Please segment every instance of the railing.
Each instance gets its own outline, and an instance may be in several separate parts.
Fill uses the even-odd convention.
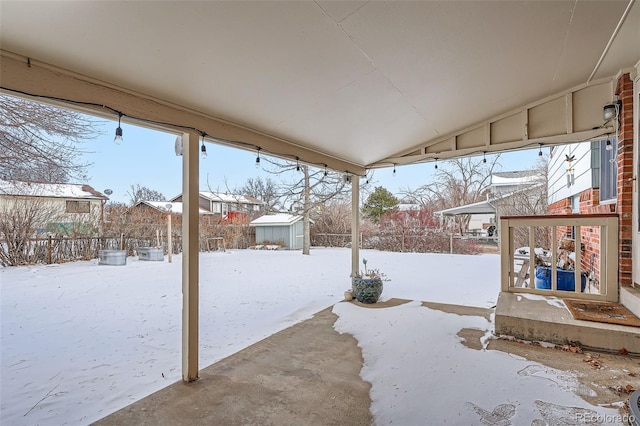
[[[618,216],[614,214],[596,215],[530,216],[516,216],[500,217],[501,279],[502,291],[579,299],[618,301]],[[568,263],[572,265],[568,270],[562,267]],[[573,247],[573,263],[571,257],[571,249],[566,247]],[[516,250],[524,253],[517,255]]]

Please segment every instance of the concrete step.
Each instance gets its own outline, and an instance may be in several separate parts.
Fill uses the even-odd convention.
[[[569,342],[579,342],[585,348],[616,352],[624,348],[630,353],[640,355],[640,327],[635,327],[579,320],[575,320],[560,298],[518,293],[501,292],[498,299],[495,316],[495,334],[500,335],[507,335],[526,340],[535,341],[543,341],[558,344],[565,344]]]

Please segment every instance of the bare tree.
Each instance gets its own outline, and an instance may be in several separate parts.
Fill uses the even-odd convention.
[[[422,186],[413,191],[409,190],[401,190],[401,198],[409,199],[422,205],[438,210],[456,207],[480,201],[486,197],[491,183],[491,176],[498,163],[499,155],[488,160],[469,158],[461,158],[443,162],[437,171],[433,182]],[[456,216],[457,225],[461,233],[467,228],[471,215]]]
[[[333,247],[334,246],[342,247],[351,241],[351,206],[350,202],[343,200],[332,200],[319,206],[311,211],[311,218],[314,222],[313,232],[311,232],[313,239],[315,245],[320,245]]]
[[[248,178],[244,185],[240,188],[235,190],[234,193],[247,195],[257,199],[265,203],[261,208],[261,213],[266,214],[276,212],[279,210],[279,198],[277,185],[270,177],[263,180],[260,176],[255,178]]]
[[[4,202],[0,208],[0,237],[2,240],[0,243],[0,264],[7,266],[35,263],[30,245],[30,240],[35,237],[37,229],[47,223],[52,212],[44,208],[44,203],[40,200],[36,200],[23,197],[16,197],[9,202]]]
[[[316,208],[331,200],[345,195],[348,189],[346,180],[342,174],[323,169],[317,168],[304,164],[277,161],[265,158],[265,162],[269,163],[271,167],[267,171],[281,177],[282,182],[279,188],[280,202],[291,211],[301,214],[303,218],[303,254],[310,255],[310,213]]]
[[[131,185],[129,191],[127,191],[127,195],[129,195],[131,202],[132,206],[136,204],[141,201],[165,201],[166,199],[164,195],[160,192],[141,185],[137,184],[135,185]]]
[[[95,138],[99,133],[96,127],[97,123],[86,116],[69,110],[6,95],[0,95],[0,178],[7,180],[37,181],[59,183],[65,183],[75,179],[85,180],[88,164],[81,162],[81,151],[77,146],[89,139]]]
[[[547,184],[548,180],[548,156],[541,156],[535,166],[535,175],[539,177],[539,181],[527,187],[523,188],[493,202],[498,212],[497,216],[521,216],[544,215],[548,213],[548,188]],[[551,230],[547,227],[535,227],[535,238],[537,247],[550,247]],[[524,228],[514,228],[514,241],[517,246],[529,246],[529,236],[528,229]]]
[[[30,183],[14,182],[13,187],[16,192],[24,195],[12,195],[3,191],[0,203],[0,265],[11,265],[32,264],[44,260],[45,255],[36,238],[45,236],[70,237],[86,236],[92,234],[101,227],[102,208],[100,204],[90,203],[87,211],[81,211],[68,212],[65,201],[43,195],[40,189],[33,187]]]

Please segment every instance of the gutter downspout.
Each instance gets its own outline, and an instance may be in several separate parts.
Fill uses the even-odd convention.
[[[591,74],[586,82],[588,84],[593,78],[600,67],[619,32],[627,17],[635,1],[636,0],[629,0],[629,2],[619,21],[610,38],[602,53]]]

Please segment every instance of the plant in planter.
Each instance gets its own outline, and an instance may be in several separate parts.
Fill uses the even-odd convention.
[[[364,272],[357,273],[353,278],[352,285],[353,295],[359,302],[368,304],[377,302],[383,290],[383,281],[389,281],[384,274],[377,269],[367,269],[367,260],[363,258]]]

